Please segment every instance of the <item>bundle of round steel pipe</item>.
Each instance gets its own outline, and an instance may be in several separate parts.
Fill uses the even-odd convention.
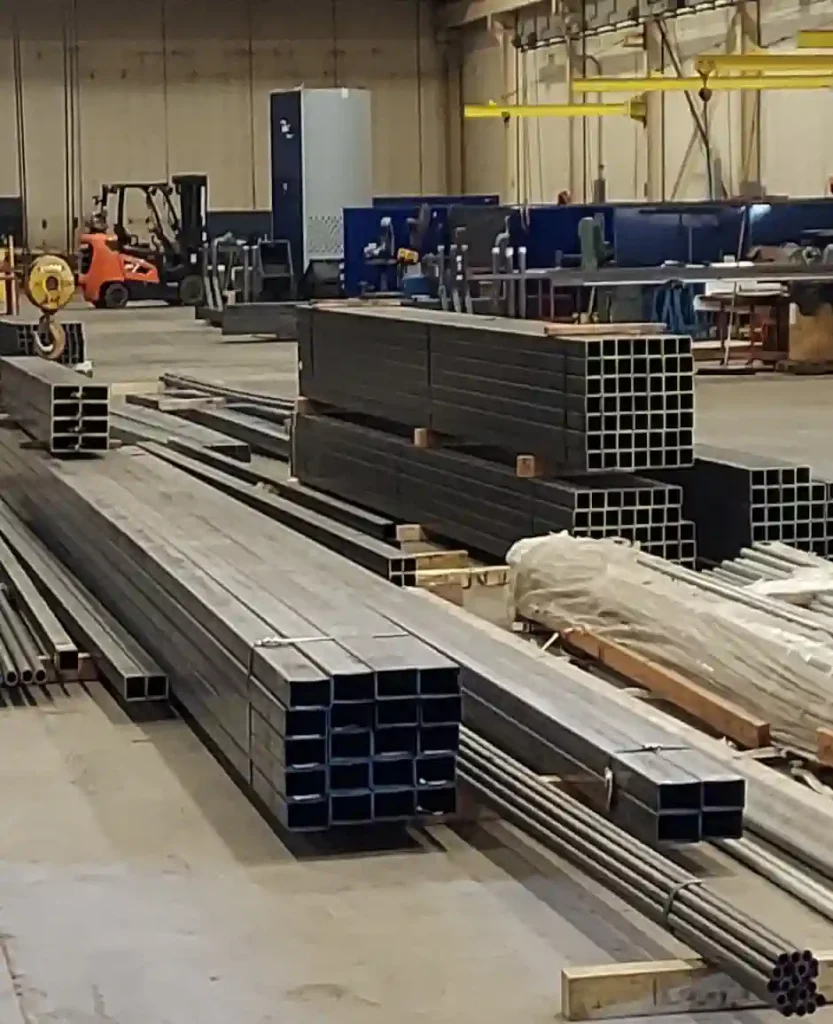
[[[785,1016],[811,1014],[826,1001],[817,988],[818,961],[809,950],[799,949],[732,907],[703,886],[702,882],[629,835],[464,727],[461,738],[459,766],[460,777],[475,788],[503,816],[570,861],[649,918],[656,921],[762,1001],[778,1009]]]
[[[45,682],[47,677],[36,645],[26,626],[11,606],[5,587],[0,584],[0,669],[3,681],[8,685],[15,685],[19,682],[24,684]]]

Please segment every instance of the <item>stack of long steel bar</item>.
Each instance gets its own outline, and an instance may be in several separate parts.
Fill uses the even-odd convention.
[[[458,450],[415,447],[409,440],[395,434],[325,416],[307,414],[296,418],[293,442],[293,472],[303,483],[405,521],[418,523],[436,535],[446,537],[495,558],[503,559],[509,547],[521,538],[560,529],[591,537],[621,536],[641,543],[645,550],[673,560],[693,563],[695,556],[693,524],[683,521],[680,488],[625,474],[597,474],[558,480],[518,478],[513,465]]]
[[[0,359],[0,398],[3,408],[18,425],[53,454],[106,452],[109,445],[109,386],[89,383],[83,376],[68,367],[32,356],[19,356]]]
[[[291,413],[293,406],[293,400],[261,392],[244,390],[193,376],[173,373],[165,373],[160,376],[160,381],[166,388],[177,389],[185,389],[216,397],[223,398],[232,401],[255,404],[261,407],[269,406],[275,409],[284,409],[287,413]]]
[[[63,627],[52,609],[36,586],[34,580],[16,554],[4,541],[0,539],[0,572],[12,595],[14,606],[25,621],[36,643],[50,659],[57,674],[77,671],[79,664],[79,653],[75,643]]]
[[[93,658],[103,680],[120,699],[128,703],[166,700],[169,695],[168,677],[118,620],[70,574],[57,558],[15,517],[6,508],[0,508],[0,562],[5,570],[8,560],[3,553],[7,551],[25,573],[29,589],[34,589],[36,595],[28,597],[27,605],[31,608],[39,598],[38,620],[50,623],[46,636],[59,638],[50,640],[50,647],[56,651],[55,661],[58,672],[75,670],[78,666],[78,646]],[[19,582],[13,584],[18,593],[28,593]]]
[[[37,324],[22,317],[0,318],[0,356],[33,356],[37,354],[36,342]],[[75,321],[62,321],[61,325],[65,333],[65,347],[58,360],[63,365],[76,366],[86,361],[86,349],[83,323]]]
[[[127,403],[111,411],[111,429],[114,437],[127,442],[156,441],[164,443],[177,439],[190,442],[245,462],[251,461],[251,451],[248,444],[226,434],[155,409],[142,407],[131,403]]]
[[[262,479],[252,478],[243,482],[238,473],[233,476],[209,463],[197,453],[178,451],[148,443],[144,447],[153,454],[255,510],[346,557],[399,586],[412,584],[415,580],[416,559],[379,537],[377,531],[366,529],[368,518],[360,516],[360,510],[350,508],[341,503],[341,507],[323,508],[312,500],[298,502],[296,493],[281,491],[270,484],[264,489]]]
[[[50,460],[7,436],[0,438],[4,495],[169,671],[174,691],[243,775],[252,769],[248,696],[252,679],[285,708],[325,707],[334,688],[333,671],[345,679],[344,699],[368,703],[352,686],[368,675],[367,659],[400,642],[420,643],[417,694],[438,701],[418,713],[420,724],[437,728],[426,755],[451,742],[453,727],[452,665],[460,666],[467,722],[537,769],[568,778],[586,800],[636,834],[654,841],[688,842],[740,833],[745,788],[740,777],[663,731],[590,695],[553,665],[530,669],[527,660],[484,638],[477,629],[461,629],[447,615],[277,523],[272,522],[150,454],[111,452],[105,465]],[[375,729],[414,729],[413,673],[399,669],[383,687],[377,671],[376,699],[389,710],[375,710]],[[417,767],[417,807],[434,810],[447,801],[451,785]],[[359,645],[364,666],[342,660]],[[313,810],[308,799],[302,801],[305,827]],[[450,767],[449,755],[436,750],[437,761]]]
[[[718,447],[697,445],[695,463],[692,467],[658,473],[657,478],[682,488],[684,515],[695,523],[698,555],[712,563],[734,558],[741,549],[759,541],[781,541],[827,556],[829,545],[829,484],[813,478],[810,466],[792,464],[776,459]]]
[[[193,462],[201,463],[245,483],[255,485],[293,503],[381,541],[395,541],[398,526],[394,519],[377,514],[355,504],[343,501],[318,490],[306,486],[293,479],[288,479],[285,471],[279,476],[274,470],[268,473],[263,465],[257,467],[241,463],[222,454],[184,440],[172,439],[167,442],[169,447]],[[199,476],[195,466],[189,466],[186,460],[179,465]]]
[[[169,672],[174,694],[240,776],[289,830],[303,830],[380,820],[407,820],[419,814],[451,811],[454,807],[456,752],[461,711],[457,667],[447,658],[352,595],[341,595],[325,573],[282,561],[288,571],[276,573],[264,558],[253,559],[231,535],[237,519],[257,531],[272,523],[148,453],[113,453],[105,472],[97,474],[94,463],[76,463],[77,472],[45,460],[40,486],[57,486],[62,496],[62,517],[37,513],[36,486],[18,496],[51,546]],[[280,536],[287,545],[308,542],[285,529]]]
[[[350,412],[409,426],[429,428],[441,434],[519,454],[539,455],[551,470],[564,474],[609,471],[629,472],[691,465],[693,458],[693,365],[690,339],[673,336],[617,337],[613,326],[607,338],[575,339],[547,334],[544,323],[397,309],[319,306],[304,310],[299,331],[300,389],[305,397]]]
[[[270,422],[265,415],[253,415],[248,411],[230,408],[222,409],[195,408],[181,410],[178,415],[194,423],[234,438],[249,446],[253,452],[281,460],[289,459],[290,446],[289,431],[284,423]],[[265,406],[264,411],[268,413],[271,407]]]
[[[735,909],[702,882],[650,848],[625,836],[615,827],[466,728],[461,738],[460,773],[499,813],[583,869],[651,919],[661,924],[711,963],[723,969],[747,991],[786,1016],[810,1014],[827,1002],[818,989],[819,962],[812,952],[796,946]]]

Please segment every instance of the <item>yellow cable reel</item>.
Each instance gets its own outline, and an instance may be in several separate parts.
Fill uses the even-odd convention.
[[[73,297],[76,286],[74,274],[66,260],[56,255],[42,255],[33,262],[28,273],[25,290],[29,299],[41,312],[35,338],[35,343],[38,355],[50,361],[58,360],[65,351],[66,337],[63,326],[53,319],[54,315],[67,305]]]

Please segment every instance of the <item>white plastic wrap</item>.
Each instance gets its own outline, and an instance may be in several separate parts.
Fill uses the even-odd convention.
[[[554,630],[582,627],[682,673],[771,724],[775,739],[799,750],[815,751],[817,726],[833,721],[833,638],[823,631],[795,626],[771,614],[716,595],[659,573],[640,561],[638,549],[622,541],[575,538],[563,533],[518,542],[509,552],[511,601],[517,616],[541,623]]]

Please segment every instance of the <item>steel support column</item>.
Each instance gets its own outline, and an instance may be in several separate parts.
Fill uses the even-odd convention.
[[[762,98],[760,92],[741,92],[740,97],[740,152],[736,183],[739,194],[759,194],[762,174],[761,133]],[[741,53],[748,53],[760,47],[761,40],[759,8],[757,2],[743,2],[738,5],[738,15],[736,19],[736,50]]]
[[[661,201],[666,198],[665,161],[665,98],[663,93],[646,93],[646,116],[645,141],[647,153],[646,168],[645,198],[650,201]],[[664,69],[664,42],[662,34],[656,21],[646,23],[645,30],[646,74],[662,73]]]

